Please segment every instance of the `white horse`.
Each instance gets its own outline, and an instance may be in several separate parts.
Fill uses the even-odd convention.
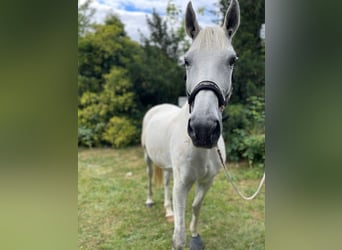
[[[215,176],[220,170],[221,165],[217,150],[217,146],[222,153],[222,158],[226,159],[224,142],[222,136],[222,111],[227,104],[232,90],[231,77],[234,63],[237,57],[231,43],[232,38],[239,26],[240,16],[238,0],[232,0],[226,14],[224,22],[222,27],[213,27],[201,29],[197,21],[191,2],[188,4],[185,17],[186,31],[193,41],[189,51],[185,54],[186,78],[186,88],[188,95],[188,103],[181,108],[170,104],[157,105],[148,111],[143,120],[142,143],[144,149],[149,179],[147,200],[146,205],[153,205],[151,179],[153,173],[152,164],[159,166],[163,170],[164,176],[165,199],[164,203],[167,218],[174,216],[174,230],[172,242],[173,249],[184,249],[186,243],[185,220],[185,210],[188,191],[196,182],[195,196],[192,206],[192,219],[190,225],[191,238],[190,245],[191,250],[203,249],[204,245],[198,233],[197,226],[201,204],[206,193],[212,184]],[[169,180],[172,173],[174,178],[173,193],[173,203],[172,205],[169,189]]]

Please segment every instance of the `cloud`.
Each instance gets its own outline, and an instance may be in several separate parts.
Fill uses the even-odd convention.
[[[93,21],[98,23],[102,23],[108,13],[112,13],[117,14],[125,26],[125,29],[128,35],[135,41],[140,41],[139,29],[146,37],[150,34],[146,22],[146,16],[150,16],[154,8],[160,16],[165,16],[166,12],[167,0],[93,0],[90,6],[96,10]],[[200,25],[204,27],[207,26],[213,26],[213,20],[218,18],[211,14],[208,10],[217,10],[218,8],[215,4],[218,0],[192,0],[192,3],[195,10],[203,6],[206,10],[205,15],[197,15]],[[175,5],[181,9],[185,13],[186,6],[189,1],[179,0],[174,0]],[[79,5],[85,2],[87,0],[79,0]]]
[[[150,14],[148,14],[144,12],[132,12],[120,10],[117,10],[115,13],[119,16],[121,21],[125,24],[125,29],[127,33],[132,39],[136,41],[140,41],[140,32],[146,36],[148,36],[150,32],[149,31],[146,22],[146,16]]]

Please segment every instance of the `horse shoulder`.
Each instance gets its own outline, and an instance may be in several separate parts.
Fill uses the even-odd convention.
[[[166,118],[174,113],[179,109],[177,106],[170,104],[161,104],[155,106],[148,110],[144,116],[143,120],[142,129],[142,134],[141,139],[143,147],[145,144],[145,140],[146,134],[152,132],[149,132],[149,128],[150,124],[154,125],[154,123],[164,123],[159,121],[163,121],[166,116]],[[161,128],[162,126],[164,124],[161,124]]]

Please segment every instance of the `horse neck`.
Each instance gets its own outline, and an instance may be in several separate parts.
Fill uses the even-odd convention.
[[[179,116],[180,114],[180,119],[184,120],[182,121],[185,122],[187,125],[188,121],[189,117],[190,117],[189,109],[189,105],[190,104],[186,103],[181,107],[180,111]]]

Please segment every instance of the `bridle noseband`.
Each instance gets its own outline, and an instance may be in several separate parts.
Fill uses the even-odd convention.
[[[202,90],[210,90],[214,92],[218,99],[219,108],[223,111],[225,106],[227,105],[232,92],[232,86],[230,89],[227,95],[225,96],[223,95],[221,90],[218,85],[214,82],[209,80],[205,80],[198,83],[191,93],[187,92],[189,108],[189,113],[191,113],[191,107],[194,101],[197,94]]]

